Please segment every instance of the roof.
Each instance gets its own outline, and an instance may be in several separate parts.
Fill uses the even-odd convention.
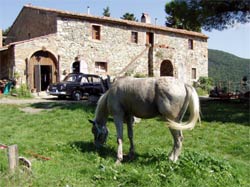
[[[57,35],[53,33],[51,34],[41,36],[35,37],[29,39],[13,42],[12,42],[4,46],[0,47],[0,51],[2,51],[6,50],[10,47],[14,45],[22,44],[27,42],[31,42],[36,40],[39,39],[44,39],[42,38],[46,39],[51,36],[55,36]]]
[[[8,47],[4,46],[2,47],[0,47],[0,52],[3,51],[8,50]]]
[[[116,24],[121,25],[138,27],[142,28],[155,30],[168,32],[186,35],[208,39],[208,38],[205,34],[197,32],[185,30],[183,29],[177,29],[164,26],[160,26],[151,24],[133,21],[126,20],[109,17],[102,16],[95,16],[87,14],[78,13],[74,13],[72,12],[59,10],[48,8],[44,8],[35,6],[28,4],[29,5],[25,5],[24,8],[34,9],[44,11],[54,13],[58,15],[56,16],[64,17],[80,19],[94,21],[100,22],[104,22]]]

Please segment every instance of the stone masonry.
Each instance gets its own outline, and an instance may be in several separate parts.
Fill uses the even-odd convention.
[[[146,23],[134,22],[111,18],[72,13],[50,9],[29,6],[25,6],[14,23],[9,33],[8,45],[4,49],[0,50],[0,79],[3,73],[1,66],[6,63],[13,67],[11,75],[16,71],[20,75],[18,79],[19,83],[27,83],[27,65],[31,59],[32,55],[39,51],[47,51],[54,56],[56,60],[55,65],[57,71],[51,73],[59,73],[61,77],[64,70],[72,72],[72,65],[75,61],[79,61],[84,64],[87,72],[96,74],[109,75],[113,77],[120,76],[127,74],[136,75],[134,74],[148,75],[148,69],[149,47],[153,46],[153,70],[154,76],[160,76],[162,62],[167,60],[173,65],[173,76],[191,84],[201,76],[208,76],[207,36],[199,33],[157,26]],[[92,39],[92,25],[100,27],[100,34],[101,40]],[[103,62],[107,63],[107,68],[106,72],[97,72],[95,62]],[[153,33],[153,44],[146,44],[147,37],[147,33]],[[137,43],[131,42],[131,32],[137,33],[138,39]],[[3,58],[5,52],[13,49],[13,57]],[[193,49],[189,49],[188,39],[193,41]],[[196,69],[196,79],[192,78],[192,69]]]

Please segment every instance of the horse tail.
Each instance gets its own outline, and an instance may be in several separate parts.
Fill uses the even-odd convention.
[[[184,110],[181,111],[182,114],[179,115],[184,116],[184,115],[189,105],[190,115],[188,121],[183,123],[181,122],[179,123],[171,120],[167,120],[169,121],[169,126],[171,129],[182,130],[192,130],[195,126],[195,125],[198,120],[200,121],[200,104],[198,95],[196,91],[192,86],[186,85],[187,95],[185,101],[184,106],[186,106]]]

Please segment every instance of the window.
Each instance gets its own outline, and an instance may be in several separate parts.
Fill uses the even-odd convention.
[[[101,83],[101,79],[98,77],[91,77],[93,83]]]
[[[196,79],[196,68],[192,68],[192,79]]]
[[[193,49],[193,40],[192,39],[188,39],[188,49]]]
[[[81,82],[82,83],[88,83],[88,79],[86,77],[82,77]]]
[[[106,73],[107,71],[107,63],[105,62],[95,62],[95,71],[98,73]]]
[[[131,42],[134,43],[138,43],[138,32],[131,32]]]
[[[146,35],[146,44],[151,44],[152,47],[154,43],[154,34],[150,32],[147,32]]]
[[[92,25],[92,39],[99,40],[101,39],[100,33],[101,29],[101,27],[97,25]]]
[[[77,78],[77,76],[72,74],[70,74],[66,76],[64,80],[66,82],[75,82]]]

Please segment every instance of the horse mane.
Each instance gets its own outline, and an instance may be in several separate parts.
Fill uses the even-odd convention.
[[[97,106],[95,112],[95,121],[98,121],[100,123],[104,122],[105,124],[108,114],[107,104],[107,100],[108,92],[110,91],[108,91],[100,97],[97,103]]]

